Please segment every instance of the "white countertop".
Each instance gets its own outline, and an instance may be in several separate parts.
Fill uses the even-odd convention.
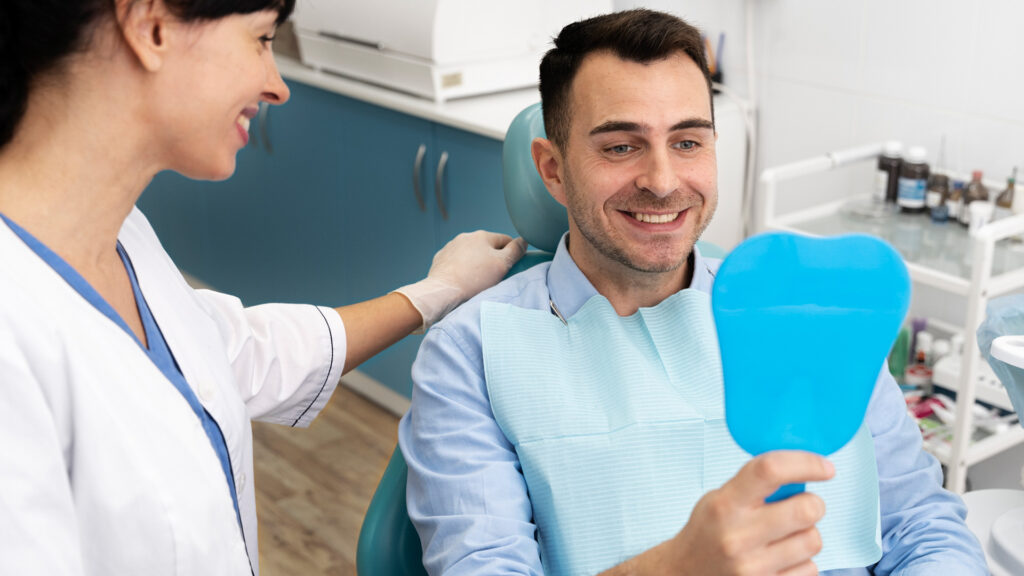
[[[539,89],[530,88],[488,95],[457,99],[439,103],[423,98],[311,68],[292,58],[278,55],[276,59],[281,74],[285,79],[297,81],[346,96],[498,140],[503,141],[508,127],[515,116],[527,106],[540,101]]]

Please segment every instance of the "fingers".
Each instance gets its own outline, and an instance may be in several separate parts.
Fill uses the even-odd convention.
[[[521,238],[514,238],[504,234],[491,232],[483,230],[478,230],[473,232],[461,233],[452,242],[457,242],[470,244],[481,241],[497,251],[509,267],[520,259],[526,251],[528,246],[527,242]]]
[[[760,520],[765,526],[775,528],[779,534],[792,534],[810,529],[823,518],[826,511],[824,502],[818,495],[806,492],[791,497],[785,500],[767,505]]]
[[[832,464],[824,458],[812,453],[800,451],[774,451],[762,454],[749,461],[722,489],[739,503],[754,505],[761,503],[781,486],[787,484],[824,481],[832,478],[835,472]]]
[[[779,571],[779,576],[815,576],[819,574],[817,566],[810,560],[808,560],[780,572]]]
[[[527,242],[522,238],[514,238],[501,249],[501,251],[510,265],[518,261],[525,253],[527,249]]]
[[[503,248],[513,241],[512,237],[505,234],[497,233],[484,230],[475,230],[477,231],[460,233],[457,237],[476,238],[480,238],[490,246],[495,249],[499,249]]]

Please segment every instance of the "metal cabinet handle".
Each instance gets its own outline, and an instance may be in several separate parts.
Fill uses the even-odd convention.
[[[269,134],[267,126],[268,124],[268,116],[270,105],[266,102],[261,102],[259,109],[259,122],[261,139],[265,148],[268,153],[273,153],[273,148],[268,135]]]
[[[442,218],[447,221],[448,215],[443,200],[443,196],[442,194],[444,173],[449,156],[447,151],[443,151],[439,160],[436,174],[435,185],[435,190],[436,198]]]
[[[417,151],[414,163],[413,176],[413,187],[415,195],[421,211],[426,212],[426,207],[424,197],[422,193],[420,179],[422,165],[426,152],[426,144],[421,144]]]

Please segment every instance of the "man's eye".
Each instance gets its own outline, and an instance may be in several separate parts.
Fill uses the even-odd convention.
[[[266,46],[268,46],[272,43],[275,38],[275,36],[271,35],[264,35],[259,38],[260,42]]]
[[[633,148],[632,146],[625,144],[620,144],[607,148],[607,152],[608,151],[614,154],[625,154],[631,151]]]
[[[697,142],[690,140],[686,140],[679,142],[676,146],[681,149],[686,150],[690,150],[695,148],[699,145]]]

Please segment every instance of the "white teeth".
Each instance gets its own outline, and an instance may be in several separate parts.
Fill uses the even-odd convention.
[[[238,124],[247,132],[249,131],[250,123],[250,119],[244,115],[240,115],[238,120]]]
[[[680,213],[665,214],[655,214],[635,213],[631,213],[633,218],[641,222],[658,224],[671,222],[678,218]]]

